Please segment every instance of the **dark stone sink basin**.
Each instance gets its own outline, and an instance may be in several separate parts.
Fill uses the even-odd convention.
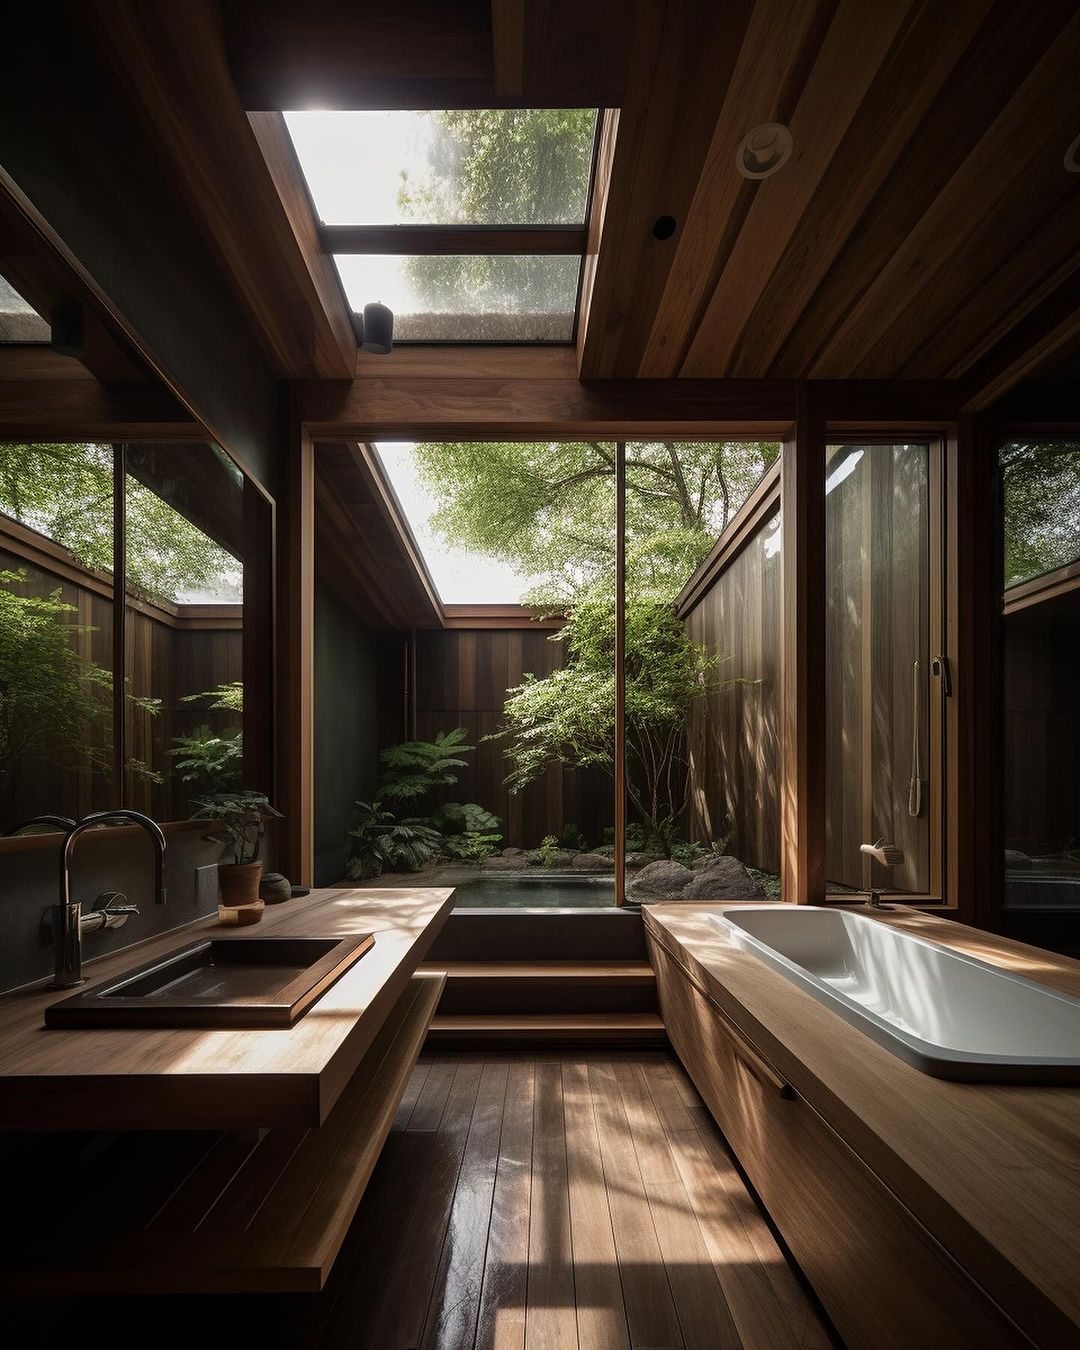
[[[50,1027],[127,1027],[290,1028],[331,985],[374,944],[374,936],[366,934],[346,937],[210,937],[188,945],[53,1004],[45,1010],[45,1024]]]

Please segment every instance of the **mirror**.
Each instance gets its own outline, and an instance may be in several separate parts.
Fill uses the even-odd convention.
[[[113,450],[110,445],[1,443],[0,448],[0,830],[6,832],[42,811],[75,817],[120,803],[114,768],[113,705]]]
[[[179,445],[131,445],[124,447],[125,654],[127,694],[125,705],[125,803],[162,821],[190,817],[204,797],[244,786],[243,706],[244,686],[244,476],[216,445]]]

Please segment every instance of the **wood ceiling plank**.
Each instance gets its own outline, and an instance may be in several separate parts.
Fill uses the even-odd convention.
[[[1055,157],[1045,157],[1033,170],[1009,217],[997,212],[983,217],[965,249],[962,263],[941,271],[913,297],[912,301],[862,358],[855,374],[889,369],[903,376],[922,377],[932,371],[954,379],[960,376],[1014,326],[1080,267],[1077,240],[1080,236],[1080,194]]]
[[[506,98],[520,97],[524,91],[525,38],[525,18],[526,0],[491,0],[491,18],[494,59],[494,79],[496,95]]]
[[[915,0],[841,0],[808,76],[789,124],[796,146],[791,160],[782,172],[760,184],[680,371],[685,377],[717,377],[729,374],[738,340],[826,172],[863,99],[882,66]]]
[[[947,5],[921,0],[897,38],[855,116],[753,311],[735,348],[731,375],[767,375],[787,334],[813,302],[816,291],[883,184],[903,168],[911,139],[993,6],[993,0],[957,0]]]
[[[599,253],[596,262],[585,330],[579,349],[581,378],[636,376],[648,330],[648,318],[656,309],[675,255],[673,240],[656,240],[651,229],[659,216],[670,215],[678,222],[685,221],[751,11],[750,0],[719,6],[706,0],[690,0],[665,7],[638,4],[627,81],[627,95],[621,110]]]
[[[782,342],[767,374],[793,378],[809,371],[824,345],[880,271],[887,266],[898,244],[918,223],[967,156],[972,153],[985,129],[986,115],[975,116],[975,109],[994,108],[1021,83],[1075,12],[1073,0],[1048,0],[1036,7],[1019,7],[1011,0],[999,0],[914,136],[912,152],[886,178],[872,204],[849,237],[808,304],[788,326],[777,333]],[[804,240],[797,234],[791,249],[804,247]],[[814,212],[812,207],[804,227],[812,229]],[[934,153],[919,153],[923,145],[932,147]]]
[[[356,344],[342,290],[328,286],[330,261],[311,248],[311,233],[295,230],[298,211],[311,215],[297,170],[286,190],[283,174],[269,171],[236,92],[226,61],[219,11],[213,0],[192,0],[180,6],[168,0],[93,0],[96,32],[117,73],[147,119],[210,244],[216,252],[280,377],[345,378],[351,373]]]
[[[1080,17],[1077,13],[1025,79],[925,213],[901,241],[820,352],[809,373],[815,377],[848,378],[858,369],[867,349],[881,329],[881,315],[899,316],[921,290],[951,266],[963,265],[963,255],[984,216],[1009,209],[1013,202],[1024,199],[1024,180],[1039,155],[1060,158],[1075,133],[1075,100],[1054,98],[1054,91],[1070,87],[1080,60]]]
[[[735,152],[744,134],[756,124],[787,119],[806,45],[823,8],[819,0],[760,0],[754,6],[693,200],[677,235],[674,260],[642,356],[639,374],[650,379],[677,375],[732,239],[754,194],[754,185],[734,171]]]
[[[983,357],[967,375],[963,383],[966,412],[979,412],[989,407],[1022,381],[1040,374],[1063,353],[1072,350],[1080,338],[1080,277],[1075,275],[1028,315]]]

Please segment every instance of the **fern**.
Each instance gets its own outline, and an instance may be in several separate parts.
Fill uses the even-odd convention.
[[[467,767],[467,761],[458,756],[474,751],[474,747],[466,743],[467,730],[459,727],[450,732],[440,732],[433,741],[411,741],[392,746],[382,752],[383,775],[379,790],[380,796],[395,801],[414,801],[436,788],[455,784],[458,780],[457,770]]]

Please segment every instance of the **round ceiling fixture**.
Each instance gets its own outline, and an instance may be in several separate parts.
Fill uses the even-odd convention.
[[[736,153],[736,166],[739,173],[747,179],[758,180],[766,178],[777,172],[788,161],[793,149],[793,137],[787,126],[775,122],[762,124],[749,131],[740,144]]]
[[[1072,173],[1080,173],[1080,136],[1077,137],[1066,150],[1063,161],[1065,170]]]

